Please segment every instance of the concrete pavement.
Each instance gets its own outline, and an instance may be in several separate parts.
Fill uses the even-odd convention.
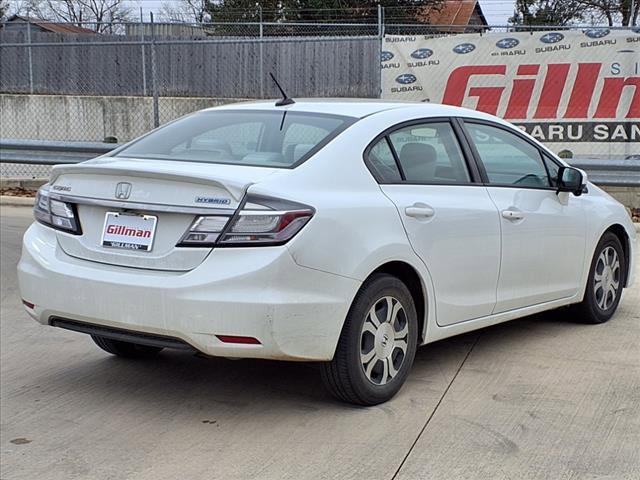
[[[34,479],[397,479],[640,479],[640,285],[626,292],[617,315],[607,324],[592,327],[569,322],[561,313],[541,315],[504,324],[420,348],[407,384],[393,401],[375,408],[357,408],[336,402],[324,392],[315,365],[263,361],[207,359],[166,351],[153,361],[127,361],[110,356],[95,347],[88,336],[37,325],[23,312],[16,286],[15,266],[19,257],[21,234],[32,219],[28,208],[1,207],[1,279],[0,340],[1,479],[5,480]]]

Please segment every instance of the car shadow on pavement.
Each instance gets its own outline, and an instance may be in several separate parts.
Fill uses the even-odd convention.
[[[323,390],[318,364],[260,360],[234,360],[204,357],[166,350],[153,359],[137,360],[117,358],[92,349],[96,348],[87,336],[87,345],[87,355],[75,355],[68,362],[48,370],[46,377],[32,379],[44,390],[51,388],[73,393],[88,402],[103,401],[106,397],[111,402],[125,402],[130,405],[138,403],[148,409],[156,407],[164,411],[173,403],[184,405],[185,399],[197,408],[201,405],[219,405],[234,409],[258,406],[279,409],[315,410],[329,408],[337,410],[356,408],[334,400]],[[563,321],[561,312],[553,312],[521,319],[439,341],[420,348],[407,384],[401,392],[426,384],[431,389],[442,389],[442,372],[454,372],[480,338],[486,348],[481,353],[514,348],[526,350],[528,342],[536,342],[548,336],[569,334],[577,325]]]

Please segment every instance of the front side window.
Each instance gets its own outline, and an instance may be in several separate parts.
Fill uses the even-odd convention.
[[[389,139],[397,155],[400,166],[407,182],[416,183],[470,183],[470,177],[465,161],[451,124],[447,122],[432,122],[400,128],[389,134]]]
[[[115,156],[145,159],[153,159],[285,168],[292,167],[317,151],[356,120],[350,117],[312,113],[287,111],[212,110],[197,113],[173,122],[134,142],[118,152]]]
[[[557,180],[559,172],[560,165],[550,158],[547,154],[543,155],[543,159],[547,169],[549,176],[550,183],[552,187],[557,187]]]
[[[520,137],[501,128],[484,124],[465,122],[466,127],[479,154],[481,162],[484,166],[490,184],[529,187],[547,188],[551,186],[548,173],[543,161],[539,149]]]

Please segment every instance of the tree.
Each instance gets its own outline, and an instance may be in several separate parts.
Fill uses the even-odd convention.
[[[640,0],[580,0],[580,2],[587,12],[591,14],[595,22],[605,22],[610,26],[619,25],[624,26],[628,26],[631,19],[631,25],[637,25],[640,11]]]
[[[162,6],[161,13],[163,17],[172,22],[194,23],[205,23],[211,20],[210,12],[212,0],[181,0],[180,4],[175,2],[169,3],[165,2]]]
[[[516,0],[514,16],[510,18],[510,22],[520,25],[531,25],[540,26],[544,25],[555,26],[564,26],[583,19],[584,7],[581,3],[581,0]]]
[[[263,0],[259,2],[252,0],[221,0],[214,2],[209,2],[209,10],[214,20],[226,21],[256,19],[261,9],[263,21],[277,22],[289,20],[308,21],[353,20],[377,17],[377,10],[378,4],[394,12],[394,20],[411,22],[415,22],[417,12],[425,7],[438,6],[442,4],[444,0],[319,0]]]
[[[126,21],[130,19],[130,9],[125,6],[124,0],[32,0],[29,7],[30,11],[41,19],[70,23],[92,29],[98,32],[105,32],[110,31],[111,27],[110,22]]]
[[[594,24],[601,24],[627,26],[631,19],[632,25],[637,25],[640,8],[640,0],[516,0],[516,8],[513,17],[509,20],[513,23],[521,25],[558,25],[562,26],[589,21]]]
[[[4,20],[7,15],[7,14],[9,7],[8,2],[4,0],[0,0],[0,20]]]

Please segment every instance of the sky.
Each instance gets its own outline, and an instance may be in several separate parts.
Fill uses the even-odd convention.
[[[494,25],[506,25],[509,17],[513,16],[514,0],[480,0],[481,7],[489,24]],[[179,3],[179,0],[125,0],[125,3],[133,10],[138,11],[142,7],[144,16],[148,17],[148,12],[152,11],[156,13],[160,12],[164,3]]]

